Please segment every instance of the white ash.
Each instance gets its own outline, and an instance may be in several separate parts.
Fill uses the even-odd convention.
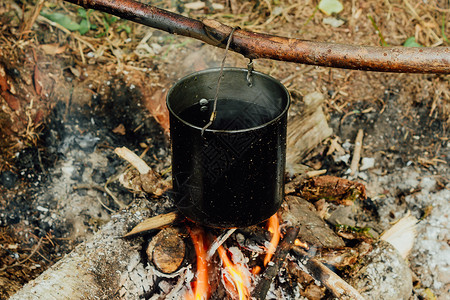
[[[364,171],[373,168],[375,165],[375,158],[363,157],[361,161],[361,165],[359,169],[360,171]]]
[[[450,227],[448,219],[450,212],[450,195],[450,184],[438,191],[435,178],[439,178],[427,171],[416,168],[412,165],[398,170],[394,173],[380,176],[373,176],[372,180],[367,183],[368,194],[377,205],[380,218],[380,226],[385,230],[390,227],[390,223],[399,219],[411,211],[412,215],[420,220],[428,206],[433,208],[428,216],[416,226],[418,235],[413,249],[409,257],[411,268],[418,278],[421,288],[430,288],[438,297],[448,295],[448,286],[450,275],[450,247],[446,242],[449,238]],[[397,191],[411,193],[404,198],[404,203],[400,203],[396,196]],[[449,174],[445,166],[437,166],[435,172],[442,174]]]
[[[418,224],[418,238],[410,257],[412,269],[419,275],[422,286],[429,287],[443,295],[448,292],[446,287],[450,282],[450,247],[447,242],[450,238],[450,225],[448,219],[450,212],[450,207],[449,203],[450,195],[450,184],[445,188],[439,191],[434,191],[436,182],[432,177],[424,177],[420,183],[421,191],[412,195],[406,196],[405,201],[411,205],[418,205],[422,207],[432,206],[432,210],[429,216]]]

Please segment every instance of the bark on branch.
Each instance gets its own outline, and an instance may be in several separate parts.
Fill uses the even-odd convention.
[[[308,41],[252,32],[239,29],[234,32],[230,50],[234,51],[252,59],[263,58],[329,67],[386,72],[411,73],[433,73],[450,74],[450,47],[422,48],[359,46]],[[132,0],[64,0],[84,7],[102,11],[142,24],[171,33],[185,36],[200,40],[211,45],[224,48],[226,39],[233,28],[216,21],[208,19],[201,21],[193,19]]]

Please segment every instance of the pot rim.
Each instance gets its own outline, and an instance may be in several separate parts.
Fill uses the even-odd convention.
[[[271,76],[254,70],[251,72],[272,81],[279,85],[286,94],[287,96],[287,101],[286,105],[282,111],[274,118],[268,122],[264,123],[260,125],[248,128],[235,130],[211,129],[206,128],[205,132],[214,133],[241,133],[260,129],[261,128],[266,127],[282,118],[287,112],[290,106],[291,99],[290,98],[290,94],[286,87],[278,80]],[[190,123],[179,117],[178,113],[175,113],[170,105],[169,100],[171,94],[178,84],[178,83],[186,80],[192,77],[207,73],[219,73],[221,68],[211,68],[207,69],[188,74],[175,82],[169,90],[166,97],[166,105],[170,113],[174,116],[181,122],[186,125],[194,129],[201,131],[203,127],[196,126]],[[238,71],[247,73],[249,71],[243,68],[229,67],[224,67],[222,71]]]

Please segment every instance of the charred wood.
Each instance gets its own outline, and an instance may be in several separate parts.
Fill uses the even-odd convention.
[[[277,249],[273,258],[274,263],[269,263],[266,269],[262,275],[260,280],[256,286],[253,292],[253,297],[259,300],[262,300],[266,298],[267,293],[274,278],[285,261],[286,256],[289,252],[297,236],[299,231],[299,227],[289,227],[286,232],[285,236],[279,245]]]

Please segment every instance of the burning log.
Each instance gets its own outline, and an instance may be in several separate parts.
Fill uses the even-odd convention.
[[[267,293],[274,278],[277,275],[278,271],[284,262],[287,254],[288,254],[299,232],[300,228],[298,227],[289,227],[286,231],[285,237],[284,238],[279,245],[275,253],[274,258],[274,263],[269,264],[262,277],[253,292],[253,297],[259,300],[266,298]]]
[[[162,230],[152,239],[147,248],[146,251],[148,258],[155,266],[158,270],[164,273],[169,274],[173,273],[178,270],[184,261],[186,248],[183,240],[179,234],[179,230],[171,227]]]
[[[237,29],[234,33],[230,49],[241,54],[250,59],[265,58],[329,67],[388,72],[413,73],[435,73],[450,74],[450,47],[430,48],[357,46],[319,42],[315,42],[258,33]],[[67,1],[88,8],[102,11],[133,21],[174,34],[186,36],[197,39],[214,46],[225,48],[227,39],[233,28],[214,20],[196,20],[132,0],[119,0],[115,1],[101,0],[65,0]]]

